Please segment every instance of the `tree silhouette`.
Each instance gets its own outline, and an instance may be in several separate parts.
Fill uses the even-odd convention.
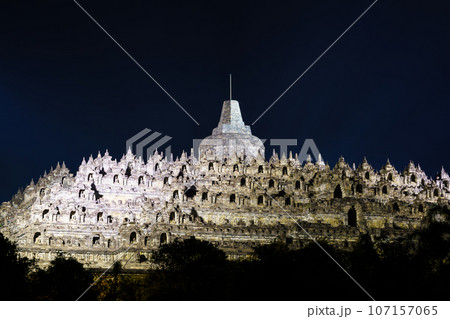
[[[175,270],[190,270],[212,268],[222,265],[226,260],[225,252],[213,246],[210,242],[198,240],[194,238],[190,238],[183,241],[177,241],[161,246],[159,250],[153,254],[151,260],[162,269],[174,271]]]
[[[183,241],[177,241],[162,246],[152,255],[151,260],[159,268],[155,271],[150,272],[147,278],[148,287],[144,299],[175,300],[207,300],[216,299],[219,295],[223,294],[222,289],[226,280],[226,273],[225,271],[227,263],[225,253],[208,242],[191,238]]]
[[[50,263],[50,265],[46,271],[42,270],[38,271],[35,280],[34,293],[36,299],[45,300],[53,300],[74,301],[93,283],[92,276],[88,271],[84,269],[83,265],[73,258],[67,258],[60,254]],[[86,295],[84,295],[82,300],[90,299],[94,298],[90,290]]]
[[[10,240],[6,238],[0,232],[0,271],[2,275],[2,285],[3,289],[0,289],[0,300],[27,300],[29,297],[29,292],[27,276],[31,269],[33,262],[26,258],[22,258],[18,256],[16,244],[11,242]]]

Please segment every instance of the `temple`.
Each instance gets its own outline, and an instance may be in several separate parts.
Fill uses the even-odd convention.
[[[333,169],[320,158],[315,164],[310,158],[304,163],[299,162],[298,155],[279,156],[275,152],[269,160],[264,159],[264,145],[243,122],[238,102],[230,99],[224,102],[219,124],[200,145],[199,158],[184,152],[174,160],[167,160],[163,155],[156,152],[146,161],[129,151],[118,160],[111,157],[108,152],[82,160],[76,174],[72,174],[64,163],[44,174],[36,183],[32,182],[9,201],[0,205],[0,232],[17,243],[21,255],[36,259],[38,264],[45,267],[59,253],[70,255],[90,268],[105,269],[118,259],[126,269],[137,271],[152,267],[148,257],[163,244],[192,237],[209,241],[226,252],[229,259],[247,258],[253,251],[254,247],[276,241],[282,241],[292,248],[301,247],[313,239],[325,239],[333,245],[350,249],[363,233],[375,238],[390,240],[405,236],[422,225],[428,211],[450,204],[449,175],[442,169],[435,179],[430,178],[412,161],[401,173],[388,161],[378,172],[364,159],[359,166],[350,167],[341,156]]]
[[[204,155],[212,159],[218,159],[230,157],[235,155],[244,158],[264,158],[264,147],[262,141],[258,138],[252,135],[250,127],[244,123],[241,113],[238,101],[232,100],[224,101],[220,119],[218,126],[213,130],[212,135],[203,139],[199,147],[200,156]]]

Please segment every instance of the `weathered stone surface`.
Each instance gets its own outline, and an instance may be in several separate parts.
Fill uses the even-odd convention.
[[[225,158],[229,158],[236,156],[248,159],[255,158],[260,159],[264,159],[264,147],[262,141],[258,138],[252,135],[250,127],[244,123],[241,113],[238,101],[233,100],[231,101],[224,101],[220,120],[218,126],[213,130],[212,135],[205,138],[201,143],[199,147],[199,151],[200,157],[205,156],[211,160],[221,160]]]
[[[420,225],[427,211],[436,206],[450,204],[449,176],[443,169],[433,181],[423,171],[412,163],[400,174],[389,162],[377,173],[366,160],[357,168],[351,168],[341,157],[333,169],[320,160],[315,164],[309,161],[304,166],[294,157],[279,159],[276,153],[268,162],[261,156],[237,155],[241,149],[230,147],[228,157],[218,157],[209,149],[201,153],[199,159],[185,153],[174,161],[167,161],[161,154],[153,154],[146,163],[129,152],[118,161],[112,159],[108,152],[82,161],[75,176],[63,164],[29,185],[0,207],[1,232],[17,243],[22,255],[36,258],[43,267],[61,250],[92,268],[106,268],[120,256],[126,263],[126,268],[133,269],[149,268],[150,264],[137,262],[141,256],[149,257],[161,244],[194,236],[214,243],[226,252],[231,259],[240,258],[250,254],[255,246],[281,239],[293,247],[299,247],[312,238],[326,238],[334,244],[344,247],[351,246],[363,232],[378,237],[395,238],[406,234]],[[219,125],[211,136],[229,139],[231,133],[246,138],[251,136],[250,129],[243,124],[238,103],[225,101]],[[257,142],[255,148],[259,154],[265,148]]]

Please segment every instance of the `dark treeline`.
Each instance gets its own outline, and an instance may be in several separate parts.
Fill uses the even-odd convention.
[[[369,296],[316,244],[312,243],[299,250],[291,250],[284,243],[278,242],[256,248],[251,259],[239,261],[228,261],[224,252],[210,243],[192,238],[181,242],[174,242],[163,246],[152,255],[152,261],[158,267],[145,274],[128,274],[121,271],[120,263],[116,263],[112,270],[99,279],[80,300],[370,300]],[[367,235],[363,235],[352,251],[340,250],[321,240],[320,244],[375,300],[450,300],[450,234],[449,211],[440,211],[441,222],[427,222],[427,226],[402,239],[386,242],[380,239],[374,241]],[[100,273],[91,273],[75,260],[59,255],[46,270],[38,269],[33,261],[18,257],[15,245],[0,235],[0,268],[4,280],[0,294],[0,300],[75,300],[96,280],[100,277]]]

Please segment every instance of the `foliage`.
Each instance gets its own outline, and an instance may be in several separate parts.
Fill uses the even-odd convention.
[[[2,287],[3,287],[0,291],[0,300],[27,300],[29,296],[27,277],[28,274],[32,268],[33,262],[26,258],[22,258],[18,256],[17,248],[16,244],[11,242],[10,240],[6,238],[0,232],[0,272],[3,276]]]
[[[178,241],[161,246],[159,250],[152,255],[151,261],[159,268],[149,273],[146,280],[148,289],[145,292],[145,299],[197,300],[195,299],[206,300],[215,299],[225,278],[225,271],[227,264],[225,253],[208,242],[192,238],[182,241]]]
[[[177,241],[164,245],[156,252],[152,256],[151,261],[160,267],[160,268],[173,271],[175,270],[179,271],[183,270],[190,271],[194,271],[200,269],[205,270],[205,268],[216,267],[222,265],[226,259],[225,253],[221,250],[216,248],[210,243],[206,241],[201,241],[194,238],[191,238],[183,241]]]
[[[353,278],[377,300],[446,300],[450,298],[448,290],[450,283],[450,224],[430,215],[426,226],[414,232],[410,236],[393,241],[363,234],[350,250],[339,248],[323,240],[309,243],[297,250],[280,241],[257,247],[250,258],[234,261],[227,260],[224,252],[208,242],[193,238],[164,245],[154,252],[150,260],[155,267],[144,274],[124,273],[120,263],[116,263],[111,271],[101,277],[102,273],[91,274],[76,260],[58,255],[46,270],[35,268],[33,262],[18,256],[16,245],[0,235],[0,266],[6,281],[0,297],[4,300],[75,300],[95,281],[99,279],[81,300],[368,300],[368,297],[352,279]],[[443,215],[440,210],[432,213]]]
[[[84,269],[83,265],[73,258],[69,257],[67,258],[60,254],[50,263],[50,265],[47,270],[38,270],[33,276],[33,294],[37,300],[56,300],[73,301],[83,294],[83,293],[93,282],[92,276],[88,271]],[[90,294],[89,293],[81,300],[90,299]]]

